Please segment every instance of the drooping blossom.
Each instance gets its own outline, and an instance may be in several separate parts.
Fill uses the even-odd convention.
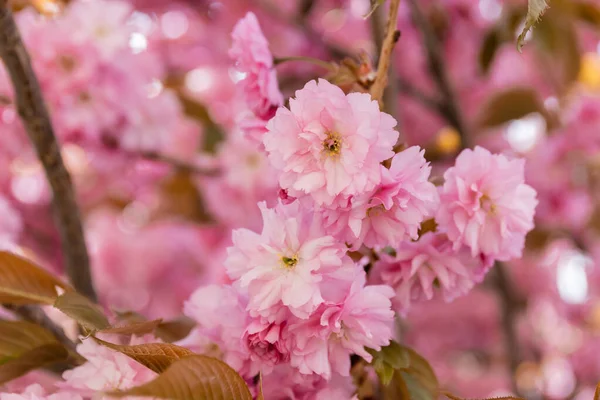
[[[394,130],[396,122],[391,116],[380,111],[378,104],[368,94],[360,93],[345,94],[340,88],[324,80],[308,82],[290,101],[290,108],[279,108],[274,118],[269,121],[263,141],[271,163],[280,173],[279,184],[293,197],[310,196],[318,205],[335,206],[344,203],[349,197],[364,194],[374,189],[381,181],[380,163],[394,155],[392,149],[398,138],[398,132]]]
[[[292,316],[284,316],[286,317],[282,322],[276,323],[275,322],[269,323],[260,318],[250,322],[246,329],[242,339],[250,354],[252,360],[263,365],[262,369],[263,373],[270,371],[267,367],[289,362],[290,356],[291,339],[288,328]]]
[[[431,232],[426,232],[415,242],[404,242],[396,250],[396,256],[391,256],[382,252],[380,260],[375,263],[371,272],[374,281],[384,283],[394,288],[396,294],[393,301],[395,309],[402,314],[406,314],[413,302],[419,302],[441,296],[446,301],[450,301],[459,296],[466,294],[476,283],[480,282],[485,274],[490,268],[492,260],[473,257],[465,250],[459,252],[453,251],[453,245],[444,234],[438,234]]]
[[[250,361],[250,354],[243,344],[242,339],[245,330],[249,322],[249,318],[246,309],[247,299],[230,286],[226,285],[210,285],[198,288],[184,305],[184,314],[199,324],[179,344],[199,353],[208,353],[221,356],[225,362],[245,377],[250,378],[258,372],[257,366]]]
[[[62,392],[51,394],[47,394],[41,385],[34,384],[27,387],[24,392],[19,394],[13,393],[0,393],[0,400],[83,400],[81,396],[77,394],[66,392]]]
[[[318,215],[301,209],[297,202],[289,205],[279,205],[273,209],[267,208],[265,203],[259,203],[263,218],[263,231],[259,234],[243,228],[233,231],[233,246],[228,249],[228,256],[225,263],[229,275],[236,285],[248,291],[248,309],[252,316],[262,316],[272,321],[281,307],[285,307],[295,316],[305,318],[325,301],[337,301],[345,295],[355,275],[356,267],[346,253],[345,245],[325,234]]]
[[[478,145],[474,150],[466,149],[457,158],[454,167],[448,169],[444,175],[445,182],[440,191],[441,206],[436,216],[436,222],[454,244],[454,248],[458,249],[463,244],[469,247],[473,258],[481,254],[503,261],[520,257],[523,251],[525,236],[533,227],[533,217],[537,202],[535,189],[524,183],[524,161],[517,159],[511,160],[503,155],[493,154]]]
[[[236,61],[236,65],[239,71],[247,75],[238,84],[242,87],[248,107],[257,117],[266,120],[272,117],[277,107],[283,104],[283,98],[278,86],[277,76],[273,66],[273,57],[269,49],[267,41],[262,32],[257,19],[254,13],[250,12],[235,25],[232,34],[233,42],[228,54]]]
[[[314,374],[310,375],[303,374],[299,374],[296,369],[287,364],[275,366],[272,372],[263,376],[263,393],[266,398],[276,400],[286,400],[290,399],[301,400],[347,400],[354,399],[353,395],[355,390],[351,377],[345,377],[335,373],[329,381],[319,375]]]
[[[324,304],[313,314],[309,320],[300,322],[291,328],[295,336],[295,345],[292,351],[291,364],[304,374],[314,373],[330,379],[332,371],[348,377],[350,369],[350,354],[357,354],[369,362],[373,357],[364,349],[367,347],[378,350],[383,346],[388,345],[393,335],[392,329],[394,313],[391,309],[391,299],[394,295],[392,288],[385,285],[375,285],[365,286],[365,273],[360,273],[352,284],[351,290],[343,302],[336,304]]]
[[[428,181],[431,168],[423,156],[424,152],[418,146],[413,146],[395,155],[392,160],[390,169],[381,166],[382,176],[382,181],[372,193],[352,199],[347,208],[329,209],[322,210],[329,233],[339,235],[347,243],[352,244],[354,248],[359,248],[363,244],[370,247],[381,248],[388,246],[396,246],[404,240],[417,239],[421,223],[428,217],[433,216],[439,204],[439,197],[436,187]]]

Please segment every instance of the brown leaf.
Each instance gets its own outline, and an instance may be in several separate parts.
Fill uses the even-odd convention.
[[[40,267],[28,260],[10,252],[0,251],[0,303],[17,305],[36,304],[53,304],[58,295],[57,288],[67,291],[73,290],[70,287]]]
[[[21,376],[34,369],[58,362],[65,361],[69,358],[69,353],[61,343],[48,344],[29,350],[16,359],[12,359],[0,365],[0,384],[4,383]]]
[[[559,89],[563,92],[569,89],[570,85],[577,80],[581,68],[581,52],[575,24],[569,13],[571,11],[570,4],[564,4],[560,2],[556,2],[552,9],[549,10],[537,27],[534,39],[536,44],[547,58],[543,69],[539,73],[551,74],[552,79],[562,86]]]
[[[165,371],[171,364],[180,359],[196,354],[185,348],[176,345],[164,343],[155,343],[135,345],[122,345],[114,344],[95,338],[94,339],[103,345],[124,354],[150,369],[158,373]]]
[[[481,399],[479,400],[524,400],[524,399],[516,397],[510,396],[506,396],[502,397],[497,397]],[[452,400],[466,400],[460,397],[459,397],[447,392],[443,392],[443,395],[447,397]]]
[[[17,358],[24,353],[35,348],[48,344],[56,343],[57,341],[54,335],[49,331],[38,325],[29,322],[21,321],[0,321],[0,364],[12,359]]]
[[[589,24],[596,28],[600,28],[600,8],[595,4],[588,2],[579,1],[573,3],[576,18]]]
[[[157,327],[162,323],[162,319],[156,319],[158,320],[146,321],[142,321],[119,325],[120,326],[112,326],[108,328],[100,330],[101,333],[117,334],[128,335],[141,335],[150,333],[154,332]]]
[[[157,337],[166,342],[170,343],[178,341],[188,336],[192,329],[196,326],[196,322],[190,318],[185,316],[183,316],[176,319],[168,321],[162,322],[157,328],[155,334]]]
[[[501,34],[497,28],[493,28],[485,34],[482,46],[479,53],[479,65],[482,72],[487,73],[491,66],[496,54],[498,50],[502,44]]]
[[[152,381],[146,384],[126,390],[111,392],[107,394],[114,397],[139,396],[154,397],[175,400],[253,400],[250,392],[244,380],[230,367],[222,361],[210,357],[199,355],[192,355],[184,358],[174,363],[164,372]]]
[[[540,18],[544,12],[548,7],[546,0],[528,0],[528,10],[523,30],[517,39],[517,49],[521,51],[524,44],[525,37],[527,33]]]
[[[79,323],[84,328],[92,332],[109,328],[110,324],[100,307],[92,302],[84,296],[76,292],[67,292],[56,299],[53,306]]]
[[[524,87],[514,87],[496,93],[491,96],[483,107],[478,118],[478,125],[482,127],[493,127],[498,126],[515,119],[519,119],[531,113],[538,112],[545,116],[547,113],[537,94],[533,89]]]

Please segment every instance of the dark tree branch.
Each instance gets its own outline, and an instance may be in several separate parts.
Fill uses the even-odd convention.
[[[21,38],[7,0],[0,0],[0,55],[12,80],[16,97],[17,110],[27,131],[29,138],[37,151],[38,157],[43,166],[52,191],[58,229],[61,238],[63,253],[66,264],[66,270],[74,287],[81,293],[95,301],[96,296],[92,283],[89,260],[79,213],[70,176],[64,165],[59,148],[41,92],[39,83],[31,65],[29,56]]]
[[[461,137],[463,147],[470,147],[470,143],[468,131],[465,123],[458,107],[458,102],[447,73],[447,69],[440,44],[432,27],[420,7],[417,0],[408,0],[414,24],[420,32],[422,38],[426,53],[429,70],[443,98],[443,105],[441,109],[442,114],[455,129],[457,130]]]
[[[501,322],[505,346],[505,351],[508,358],[508,371],[510,377],[512,388],[516,395],[520,395],[518,387],[516,383],[516,371],[521,362],[521,351],[516,330],[517,317],[520,307],[520,301],[504,265],[497,261],[493,269],[492,282],[498,295],[500,301],[502,318]]]

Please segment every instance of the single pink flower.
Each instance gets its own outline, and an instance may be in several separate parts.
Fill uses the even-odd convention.
[[[105,391],[128,388],[146,383],[156,377],[156,373],[123,354],[96,343],[93,339],[87,339],[77,346],[77,352],[88,360],[84,364],[63,373],[64,383],[59,384],[63,388],[75,391],[84,396],[92,396],[99,391]]]
[[[520,257],[523,251],[525,236],[533,227],[533,218],[537,204],[536,191],[524,182],[524,161],[519,159],[510,160],[503,155],[493,154],[478,145],[474,150],[466,149],[457,157],[455,165],[444,173],[445,182],[440,191],[441,206],[436,216],[436,220],[441,230],[447,232],[449,239],[454,242],[455,250],[463,245],[470,246],[472,257],[482,254],[504,261]]]
[[[435,297],[440,296],[449,301],[470,291],[474,284],[480,282],[491,266],[492,260],[475,258],[471,257],[465,249],[457,253],[452,249],[452,244],[445,235],[429,232],[422,235],[417,242],[404,242],[397,248],[395,257],[382,253],[380,259],[373,267],[371,274],[374,282],[381,282],[390,286],[395,289],[394,307],[400,313],[405,315],[414,301],[430,300]]]
[[[242,89],[248,106],[257,117],[266,120],[273,116],[274,112],[283,102],[283,96],[279,90],[276,73],[273,67],[273,57],[269,49],[268,43],[262,32],[256,17],[251,11],[235,25],[232,34],[233,43],[229,51],[230,57],[234,59],[238,70],[245,74],[245,78],[238,82]]]
[[[328,231],[336,235],[356,249],[363,245],[378,248],[389,246],[395,247],[404,240],[417,239],[420,226],[425,219],[433,216],[439,205],[439,197],[436,187],[428,181],[431,169],[423,155],[425,151],[416,146],[413,146],[395,155],[389,169],[382,166],[382,182],[371,194],[352,198],[349,207],[323,210],[325,221],[328,227]]]
[[[279,364],[289,362],[290,356],[290,338],[287,329],[288,322],[276,323],[270,323],[258,319],[251,322],[246,329],[242,340],[247,348],[253,360],[269,367]],[[265,367],[261,370],[266,373]]]
[[[335,206],[346,201],[349,197],[366,193],[374,189],[381,181],[380,163],[394,155],[392,149],[398,138],[398,133],[393,129],[397,123],[391,116],[380,111],[378,105],[368,94],[360,93],[345,94],[340,88],[324,80],[308,82],[303,89],[296,92],[296,97],[290,100],[290,109],[279,108],[274,118],[269,121],[263,141],[271,163],[281,173],[279,183],[293,197],[310,196],[318,205]]]
[[[229,285],[208,285],[200,288],[194,292],[188,301],[184,305],[184,314],[199,323],[185,339],[181,340],[178,344],[200,353],[205,353],[211,351],[216,346],[224,361],[245,377],[253,377],[258,371],[256,365],[250,361],[250,354],[241,339],[249,322],[248,314],[245,309],[247,300]]]
[[[346,246],[324,232],[321,221],[316,214],[300,209],[297,202],[287,205],[281,205],[269,210],[264,202],[259,204],[263,218],[263,231],[259,234],[243,228],[233,231],[233,246],[228,249],[228,256],[225,263],[229,275],[236,285],[247,290],[249,299],[248,308],[251,316],[262,316],[272,321],[280,308],[285,307],[294,315],[300,318],[306,318],[323,302],[343,298],[350,286],[357,267],[346,254]]]
[[[378,350],[389,343],[393,335],[393,327],[394,313],[391,309],[392,304],[390,300],[394,295],[393,289],[385,285],[365,286],[365,273],[357,275],[350,292],[343,302],[336,304],[324,304],[313,315],[309,320],[296,324],[290,328],[295,336],[295,346],[292,351],[291,364],[304,374],[316,373],[330,380],[332,371],[348,377],[350,369],[350,355],[356,354],[369,361],[373,358],[364,348],[368,347]]]

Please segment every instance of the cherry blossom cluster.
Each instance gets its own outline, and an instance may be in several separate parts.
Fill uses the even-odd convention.
[[[182,344],[205,352],[215,343],[225,360],[249,380],[260,371],[267,377],[293,369],[304,377],[305,391],[314,386],[315,379],[336,382],[349,375],[351,354],[372,360],[366,348],[378,350],[393,338],[394,310],[406,315],[412,303],[440,296],[448,301],[466,293],[482,279],[495,261],[521,257],[525,236],[533,227],[533,216],[537,203],[535,191],[524,182],[524,161],[493,154],[481,147],[464,150],[444,175],[444,184],[437,188],[430,180],[431,167],[418,145],[394,152],[399,136],[394,118],[382,111],[368,93],[347,93],[325,80],[309,81],[289,102],[289,107],[279,107],[267,123],[256,150],[265,152],[279,182],[279,201],[270,206],[259,202],[263,227],[259,232],[244,228],[234,230],[225,263],[229,284],[199,288],[185,305],[185,313],[200,324]],[[271,89],[275,81],[271,54],[254,15],[250,13],[235,26],[231,55],[247,77],[238,83],[254,115],[279,102]],[[435,227],[425,231],[422,226],[427,221]]]

